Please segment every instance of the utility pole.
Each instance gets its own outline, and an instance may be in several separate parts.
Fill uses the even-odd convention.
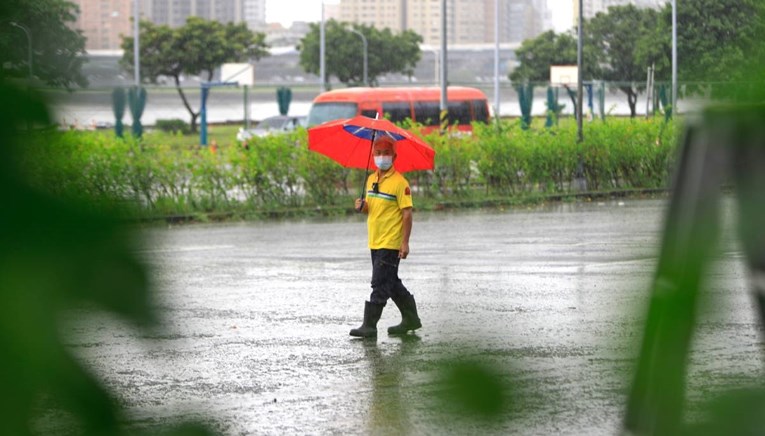
[[[447,27],[447,0],[441,0],[441,46],[440,69],[441,77],[440,82],[440,125],[442,133],[445,129],[447,120],[448,109],[447,94]]]
[[[324,1],[322,0],[321,9],[320,36],[320,70],[321,90],[322,92],[326,91],[326,62],[325,58],[326,54],[325,45],[326,44],[325,37],[325,14]]]
[[[362,32],[358,31],[354,29],[348,29],[353,33],[357,34],[362,39],[363,49],[363,80],[364,86],[369,86],[368,79],[368,44],[367,39]]]
[[[500,20],[499,19],[499,0],[495,0],[495,19],[494,24],[495,28],[494,30],[495,42],[494,65],[494,83],[495,119],[497,124],[499,123],[500,111],[499,68],[499,51],[500,47],[499,34],[500,36],[499,27]]]
[[[674,115],[678,113],[676,106],[677,102],[677,85],[678,87],[677,78],[677,13],[676,0],[672,0],[672,87],[671,106],[672,114]]]
[[[579,0],[578,23],[577,63],[577,141],[581,143],[583,140],[583,0]]]
[[[133,16],[134,26],[134,70],[135,86],[139,88],[141,83],[140,72],[140,41],[139,32],[140,10],[139,4],[141,0],[134,0],[134,12]]]
[[[27,42],[27,53],[28,57],[27,61],[28,65],[28,70],[29,84],[31,87],[31,82],[33,75],[33,57],[32,40],[31,33],[27,27],[18,23],[14,22],[10,22],[10,25],[18,28],[24,32],[26,36]]]

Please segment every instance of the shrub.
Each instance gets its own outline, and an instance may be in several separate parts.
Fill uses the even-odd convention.
[[[308,150],[306,130],[300,129],[288,134],[259,138],[246,149],[233,142],[214,149],[173,143],[170,136],[157,136],[158,145],[130,138],[120,139],[106,132],[46,132],[33,137],[24,156],[29,179],[37,186],[57,196],[85,195],[105,201],[131,202],[146,216],[193,215],[216,212],[262,213],[284,208],[352,205],[348,198],[358,196],[363,181],[364,171],[346,169],[328,158]],[[575,124],[563,122],[556,128],[522,130],[517,122],[475,126],[473,135],[463,136],[430,134],[423,137],[436,151],[435,170],[408,173],[407,177],[421,199],[472,198],[482,193],[494,196],[519,196],[571,192],[579,188],[571,183],[577,175],[585,177],[589,191],[629,188],[659,188],[667,186],[671,174],[677,138],[678,124],[657,119],[609,119],[608,123],[594,122],[585,124],[584,141],[578,143]],[[406,125],[416,132],[418,125]]]
[[[179,134],[185,135],[191,133],[190,127],[188,123],[181,119],[158,119],[155,124],[155,128],[166,133]]]

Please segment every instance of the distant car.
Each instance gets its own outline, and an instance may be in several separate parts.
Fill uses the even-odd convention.
[[[306,127],[307,116],[284,116],[280,115],[266,118],[259,123],[254,128],[248,129],[240,128],[237,134],[237,140],[243,142],[253,137],[262,137],[276,133],[283,133],[292,131],[299,127]]]

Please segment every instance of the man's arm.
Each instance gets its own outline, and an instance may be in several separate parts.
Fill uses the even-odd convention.
[[[412,224],[412,209],[413,208],[409,207],[402,210],[402,217],[403,221],[402,226],[402,233],[403,235],[401,247],[399,251],[399,257],[402,259],[406,259],[409,253],[409,239],[411,234]]]

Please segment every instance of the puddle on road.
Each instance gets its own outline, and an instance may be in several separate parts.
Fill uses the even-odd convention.
[[[194,226],[151,231],[152,244],[141,253],[152,266],[165,329],[162,335],[147,335],[108,317],[73,314],[64,324],[77,334],[68,339],[73,353],[89,364],[123,404],[136,428],[155,428],[170,419],[197,418],[223,434],[508,434],[613,434],[620,424],[640,330],[640,320],[653,270],[665,202],[652,200],[607,204],[569,204],[512,212],[416,213],[409,258],[401,263],[400,275],[417,300],[424,326],[415,338],[388,338],[384,328],[400,321],[395,305],[389,304],[383,312],[377,341],[353,340],[347,332],[361,322],[364,301],[369,295],[370,262],[364,223],[358,220],[289,222]],[[728,321],[725,328],[703,328],[700,371],[710,370],[703,362],[736,357],[735,373],[757,374],[761,364],[758,347],[752,345],[756,330],[744,287],[734,268],[722,267],[719,278],[734,301],[720,317]],[[506,406],[493,419],[451,419],[440,402],[443,370],[463,358],[489,365],[508,389]],[[700,386],[693,372],[691,386]],[[721,262],[738,262],[734,255]]]

